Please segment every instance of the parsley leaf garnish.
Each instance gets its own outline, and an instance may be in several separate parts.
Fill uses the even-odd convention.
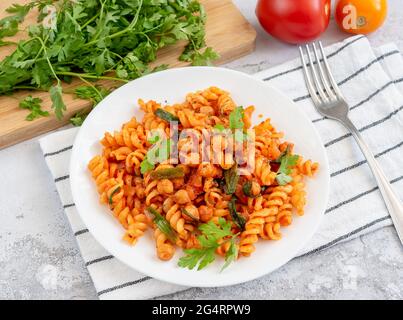
[[[211,66],[213,65],[213,61],[218,59],[221,56],[216,52],[212,49],[213,48],[207,47],[203,53],[197,52],[199,51],[194,52],[191,56],[192,65],[195,66]]]
[[[225,263],[221,269],[221,272],[228,267],[229,267],[229,265],[237,259],[238,255],[238,247],[235,243],[234,239],[231,239],[230,243],[231,243],[229,248],[225,256]]]
[[[218,130],[219,132],[223,132],[225,130],[225,126],[221,124],[216,124],[214,127],[214,129]]]
[[[43,102],[42,99],[38,98],[34,98],[31,96],[29,96],[20,102],[19,107],[23,109],[27,109],[31,111],[26,117],[27,122],[28,121],[32,121],[37,118],[49,116],[49,112],[42,110],[41,103]]]
[[[295,166],[296,165],[299,158],[299,156],[297,155],[292,155],[287,152],[279,159],[280,161],[280,166],[277,173],[276,180],[278,184],[282,186],[287,184],[292,181],[292,177],[288,175],[291,173],[291,168]]]
[[[62,92],[62,88],[60,82],[56,85],[51,87],[49,93],[50,91],[50,95],[52,102],[52,108],[54,109],[55,113],[56,116],[59,120],[63,118],[63,113],[66,109],[66,107],[63,101]]]
[[[197,270],[201,270],[211,264],[215,259],[215,250],[222,245],[221,240],[225,238],[224,242],[230,241],[230,247],[226,254],[225,263],[222,269],[223,270],[230,265],[230,263],[236,259],[238,255],[238,251],[235,239],[239,234],[232,234],[231,229],[231,222],[227,222],[224,218],[219,218],[217,226],[213,221],[200,225],[199,230],[203,233],[197,238],[200,244],[201,248],[196,248],[184,250],[186,255],[180,258],[178,264],[181,267],[193,270],[197,265]]]
[[[237,129],[243,129],[244,127],[243,117],[244,115],[244,110],[242,106],[238,106],[240,107],[237,107],[231,112],[229,116],[230,128],[234,130]]]

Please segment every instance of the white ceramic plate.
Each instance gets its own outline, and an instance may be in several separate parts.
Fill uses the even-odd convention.
[[[72,193],[78,212],[91,233],[102,246],[119,260],[142,273],[160,280],[186,286],[215,287],[242,283],[262,276],[280,267],[294,257],[314,234],[321,220],[328,200],[329,180],[328,162],[324,147],[313,125],[297,105],[283,94],[263,82],[242,73],[221,68],[199,67],[177,68],[153,74],[131,82],[119,88],[102,101],[86,119],[76,138],[72,153],[70,172]],[[216,86],[230,92],[237,104],[245,106],[254,105],[256,109],[253,120],[255,124],[261,121],[257,116],[263,113],[264,119],[270,117],[278,130],[286,133],[286,139],[296,144],[295,152],[320,163],[320,170],[315,179],[307,179],[307,190],[308,196],[305,216],[295,218],[292,225],[282,229],[283,238],[279,241],[258,241],[254,255],[248,258],[241,258],[220,274],[223,259],[218,258],[216,262],[201,271],[183,269],[176,265],[182,253],[179,249],[169,262],[162,262],[156,256],[152,232],[148,232],[133,248],[121,240],[124,230],[111,214],[108,208],[100,204],[95,185],[87,169],[87,165],[91,158],[101,152],[100,140],[106,131],[120,130],[122,124],[126,122],[133,116],[142,118],[143,114],[138,110],[137,101],[140,97],[145,100],[152,99],[162,103],[182,102],[187,93],[206,88]]]

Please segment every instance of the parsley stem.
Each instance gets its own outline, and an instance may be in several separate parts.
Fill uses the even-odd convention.
[[[26,86],[22,85],[20,86],[14,86],[13,89],[20,90],[29,90],[44,91],[44,92],[48,90],[46,90],[32,86]]]
[[[104,14],[104,11],[106,0],[105,1],[101,1],[100,17],[99,22],[101,23],[104,17],[103,18]],[[100,34],[102,30],[102,28],[99,28],[98,32],[96,34],[93,38],[93,41],[97,42],[98,41],[97,39]]]
[[[97,18],[98,18],[100,14],[99,12],[95,15],[85,23],[79,28],[83,29]]]
[[[238,233],[234,234],[229,238],[225,240],[221,243],[220,242],[220,246],[227,243],[228,242],[232,241],[234,239],[241,234],[240,233],[239,231]]]
[[[47,61],[51,71],[57,80],[59,85],[60,85],[61,82],[56,73],[51,62],[47,53],[46,45],[45,44],[43,40],[39,37],[35,37],[34,39],[38,39],[40,42],[42,46],[44,52],[44,56]],[[47,41],[46,39],[45,41]]]
[[[108,80],[124,82],[126,83],[130,81],[114,77],[103,76],[99,76],[81,73],[69,72],[57,72],[58,75],[62,75],[69,76],[77,77],[100,80]]]
[[[96,86],[91,83],[83,78],[81,77],[78,78],[89,86],[92,87],[99,97],[101,101],[104,98],[100,92],[96,87]]]
[[[0,47],[3,46],[14,45],[18,45],[18,43],[13,41],[9,41],[1,42],[0,40]]]

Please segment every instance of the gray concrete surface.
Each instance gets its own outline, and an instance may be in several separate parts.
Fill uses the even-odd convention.
[[[95,290],[83,262],[60,203],[53,181],[47,169],[36,139],[0,151],[0,299],[98,299]],[[292,261],[273,273],[255,281],[231,287],[221,288],[195,288],[179,293],[163,297],[163,299],[343,299],[403,299],[403,253],[395,231],[391,226],[313,255]],[[227,67],[249,73],[254,73],[297,56],[296,48],[279,42],[266,35],[260,28],[254,16],[255,0],[234,0],[258,31],[257,49],[253,54],[228,64]],[[403,13],[401,9],[401,0],[390,0],[390,13],[385,27],[369,37],[374,46],[393,41],[403,50]],[[339,31],[333,21],[322,39],[326,45],[343,39],[347,36]]]

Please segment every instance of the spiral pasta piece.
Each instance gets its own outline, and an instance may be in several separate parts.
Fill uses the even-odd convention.
[[[167,261],[171,259],[175,253],[175,248],[173,244],[169,241],[164,233],[162,233],[158,227],[154,226],[155,230],[154,232],[154,236],[156,244],[156,249],[157,255],[160,260]]]
[[[268,240],[279,240],[281,239],[281,235],[280,230],[281,226],[280,223],[276,222],[272,222],[274,223],[265,223],[265,224],[260,235],[261,235],[262,238]]]
[[[145,159],[147,151],[146,149],[138,149],[128,154],[125,159],[125,164],[127,172],[133,174],[133,172],[136,176],[140,176],[141,172],[141,162]]]
[[[269,186],[273,184],[275,180],[276,176],[276,172],[272,172],[270,164],[268,160],[263,157],[259,156],[256,158],[255,165],[255,176],[260,179],[261,183],[265,186]]]
[[[309,177],[311,177],[315,174],[318,169],[319,165],[318,163],[314,163],[310,160],[304,161],[302,157],[300,156],[297,163],[297,168],[299,173]]]
[[[251,214],[245,226],[245,230],[241,234],[241,238],[239,244],[239,253],[244,256],[249,256],[256,250],[254,245],[258,240],[258,235],[262,233],[262,230],[265,223],[265,218],[273,214],[273,210],[269,208],[265,208],[255,212]]]
[[[228,115],[234,110],[236,106],[235,103],[228,93],[223,93],[219,98],[217,102],[217,105],[219,110],[219,114],[222,115]]]
[[[145,202],[147,206],[150,206],[152,203],[157,202],[161,202],[162,198],[157,188],[158,184],[158,180],[153,180],[151,179],[151,175],[152,174],[148,173],[144,175],[144,183],[145,187],[144,191],[145,197]]]
[[[295,208],[298,215],[301,216],[304,214],[304,209],[306,202],[306,196],[305,185],[303,181],[303,176],[299,175],[295,175],[293,178],[292,182],[290,183],[293,187],[293,189],[291,193],[291,202],[294,207]]]
[[[109,175],[109,164],[106,158],[98,155],[93,158],[88,164],[88,168],[91,172],[92,176],[94,179],[98,189],[98,192],[101,194],[104,190],[105,183],[109,180],[110,176]]]
[[[194,111],[190,110],[181,110],[177,112],[178,119],[179,117],[180,122],[184,128],[188,128],[204,126],[207,116],[203,114],[196,114]]]
[[[128,227],[123,239],[127,242],[132,245],[134,245],[141,236],[143,236],[148,227],[148,220],[145,214],[138,214],[133,216],[129,216],[127,220],[128,226]]]

